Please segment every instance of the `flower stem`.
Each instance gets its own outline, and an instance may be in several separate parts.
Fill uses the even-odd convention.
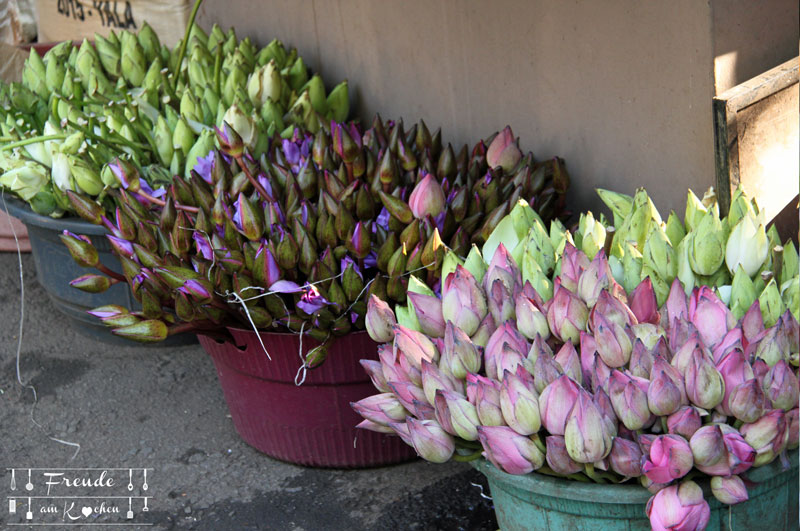
[[[248,179],[257,191],[258,191],[262,198],[266,198],[270,197],[266,190],[251,173],[246,165],[243,160],[243,156],[239,154],[235,159],[237,163],[245,174]]]
[[[112,283],[121,282],[126,282],[126,278],[122,275],[113,271],[101,263],[98,263],[95,267],[100,271],[108,276],[112,278]]]
[[[132,192],[135,194],[155,204],[163,207],[166,203],[162,200],[152,196],[145,192],[140,189],[138,192]],[[181,210],[195,214],[199,212],[199,208],[175,203],[175,209]]]
[[[67,138],[69,136],[66,134],[55,134],[51,135],[45,135],[27,138],[19,141],[13,142],[0,146],[0,151],[2,151],[31,144],[39,143],[41,142],[53,140],[62,140]]]
[[[453,454],[452,459],[457,462],[468,462],[473,461],[481,457],[482,450],[478,450],[473,453],[466,455]]]
[[[195,2],[189,18],[179,52],[176,68],[176,73],[173,87],[173,91],[177,91],[179,76],[180,78],[181,65],[186,53],[186,49],[188,44],[188,40],[199,8],[203,0],[196,0]]]

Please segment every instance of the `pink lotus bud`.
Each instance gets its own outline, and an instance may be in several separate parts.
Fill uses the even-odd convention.
[[[580,338],[580,332],[586,329],[586,325],[588,317],[588,307],[573,293],[567,289],[562,287],[557,290],[547,311],[547,317],[548,323],[552,332],[555,337],[564,342],[569,341],[577,345]]]
[[[609,396],[615,412],[619,419],[626,428],[633,431],[641,429],[649,422],[652,416],[648,406],[647,393],[649,381],[625,374],[615,369],[609,379]]]
[[[408,200],[408,205],[416,219],[423,219],[427,216],[434,218],[440,214],[444,209],[446,204],[444,192],[440,184],[432,174],[427,174],[415,187],[411,193]]]
[[[498,326],[509,320],[514,319],[515,315],[515,308],[513,296],[510,288],[500,279],[495,279],[487,293],[487,303],[489,312]]]
[[[800,438],[800,425],[799,412],[798,407],[786,412],[785,418],[786,418],[788,436],[787,443],[787,449],[794,449],[798,447]]]
[[[454,326],[453,323],[448,321],[445,327],[444,343],[444,347],[440,366],[445,369],[457,379],[461,380],[465,379],[468,373],[477,373],[481,367],[481,354],[478,349],[473,343],[464,331]]]
[[[576,294],[591,308],[596,304],[601,292],[607,289],[609,285],[609,278],[612,277],[604,251],[600,250],[595,256],[588,267],[581,273],[577,287]]]
[[[515,167],[522,157],[522,153],[518,147],[510,126],[506,126],[492,141],[487,150],[486,155],[486,160],[490,168],[502,167],[505,172],[509,172]]]
[[[516,296],[515,306],[516,320],[518,331],[529,340],[533,340],[537,335],[546,340],[550,335],[550,330],[548,325],[546,316],[540,309],[533,299],[521,292]]]
[[[469,336],[474,335],[487,313],[487,304],[485,295],[471,273],[462,266],[458,265],[455,271],[447,276],[444,282],[442,304],[442,313],[445,321],[451,321],[454,325],[462,330]]]
[[[725,392],[725,382],[722,375],[715,367],[711,359],[701,350],[697,349],[693,352],[684,372],[685,385],[687,396],[692,404],[705,409],[711,409],[717,406],[722,402]]]
[[[562,369],[563,373],[567,375],[575,381],[582,381],[582,369],[580,359],[577,351],[574,345],[570,342],[566,342],[561,347],[555,357],[555,361]]]
[[[677,319],[684,319],[688,318],[688,309],[687,298],[679,279],[675,278],[672,283],[669,294],[665,303],[665,307],[662,311],[666,310],[667,318],[667,322],[669,326]]]
[[[400,402],[408,411],[415,411],[415,402],[426,403],[427,400],[425,396],[424,392],[421,388],[410,382],[393,382],[389,381],[388,384],[392,392]]]
[[[785,449],[788,443],[788,428],[784,411],[779,409],[769,411],[754,423],[745,424],[740,428],[740,432],[748,444],[757,451],[753,466],[758,467],[769,463]]]
[[[678,485],[671,485],[659,491],[648,501],[646,511],[653,531],[700,531],[706,528],[710,518],[710,508],[703,495],[702,489],[693,481],[687,480]]]
[[[533,366],[533,373],[535,385],[537,392],[542,393],[546,387],[560,377],[563,373],[563,369],[555,360],[554,356],[548,352],[544,351],[539,354]]]
[[[668,432],[679,435],[690,441],[692,436],[702,425],[700,414],[696,408],[688,406],[682,406],[679,410],[668,417],[667,422]]]
[[[641,450],[644,455],[649,455],[650,449],[653,443],[658,436],[654,434],[643,433],[636,436],[636,441],[639,445]]]
[[[722,401],[716,408],[725,415],[732,415],[729,406],[729,398],[731,393],[736,386],[755,377],[750,365],[746,360],[741,350],[736,349],[732,351],[720,360],[716,366],[724,381],[724,396]]]
[[[690,440],[690,445],[694,459],[694,465],[699,470],[709,475],[721,475],[740,474],[747,470],[753,465],[756,455],[755,451],[735,428],[722,422],[701,427],[693,435]]]
[[[363,359],[365,360],[359,360],[362,366],[369,376],[376,389],[382,392],[390,392],[390,389],[383,374],[381,361]]]
[[[526,359],[524,354],[513,347],[509,343],[504,343],[500,354],[495,357],[496,367],[496,372],[498,375],[502,375],[507,371],[515,374],[519,368],[524,368],[531,367],[532,369],[530,362]]]
[[[613,370],[605,364],[599,354],[595,354],[592,363],[590,371],[590,377],[591,387],[593,390],[597,390],[601,388],[606,389],[608,388],[608,381]]]
[[[421,382],[424,394],[429,404],[433,404],[437,391],[442,390],[463,393],[463,386],[461,382],[440,370],[438,366],[423,359],[421,366]]]
[[[421,332],[427,336],[436,338],[444,336],[445,328],[445,323],[442,314],[442,300],[436,297],[409,291],[408,298],[412,305],[420,326]]]
[[[521,334],[517,331],[512,321],[508,321],[497,328],[490,337],[486,345],[484,356],[484,362],[487,376],[491,378],[498,379],[502,377],[502,373],[497,373],[497,365],[499,356],[503,351],[503,347],[506,343],[515,351],[524,355],[529,350],[529,346],[527,342]]]
[[[606,290],[602,290],[599,295],[595,304],[591,309],[588,323],[591,330],[596,330],[596,326],[594,322],[594,316],[599,314],[603,316],[606,320],[624,327],[639,323],[634,314],[626,304],[617,298],[613,296]]]
[[[670,323],[670,327],[667,336],[669,348],[673,351],[677,350],[689,340],[692,336],[697,335],[699,338],[699,334],[695,326],[687,319],[682,317],[674,320]]]
[[[391,393],[382,393],[368,397],[357,402],[351,402],[351,407],[360,415],[366,419],[378,424],[383,425],[388,427],[390,423],[404,421],[408,413],[398,399]]]
[[[606,457],[611,452],[612,436],[607,430],[599,409],[588,392],[579,388],[578,396],[567,418],[564,431],[565,444],[570,457],[577,462],[584,463],[593,463]]]
[[[580,386],[572,380],[567,375],[562,375],[546,387],[541,394],[539,398],[539,404],[541,420],[543,427],[552,435],[564,435],[564,431],[567,418],[577,399]]]
[[[665,330],[659,326],[649,323],[643,323],[641,322],[631,326],[630,329],[633,333],[634,338],[640,339],[648,349],[658,352],[659,344],[664,337],[665,339]],[[672,357],[664,357],[669,361]]]
[[[466,440],[474,441],[478,440],[477,428],[480,424],[475,406],[467,401],[462,395],[452,392],[439,390],[436,394],[434,403],[435,405],[436,419],[446,431],[453,435]]]
[[[411,438],[410,431],[407,422],[403,422],[401,423],[393,423],[389,426],[393,432],[397,435],[408,445],[413,447],[413,442]]]
[[[682,376],[662,358],[658,357],[655,361],[647,393],[649,410],[658,416],[669,415],[679,410],[681,406],[689,404],[687,397]]]
[[[762,416],[766,408],[769,407],[766,397],[758,381],[753,378],[737,385],[731,392],[728,399],[728,408],[730,412],[734,417],[743,422],[754,422]]]
[[[485,426],[501,426],[506,424],[502,412],[500,405],[500,392],[501,386],[498,381],[493,380],[489,383],[484,379],[476,380],[475,387],[474,402],[481,424]]]
[[[509,293],[515,293],[522,284],[520,271],[518,266],[505,246],[501,242],[496,249],[482,281],[482,287],[488,294],[496,280],[500,280],[506,287]]]
[[[590,386],[592,379],[592,371],[595,358],[599,358],[596,342],[593,335],[585,331],[580,333],[580,352],[579,350],[583,378],[575,381],[585,382]]]
[[[692,291],[689,303],[689,319],[699,331],[701,339],[706,346],[712,348],[716,346],[736,323],[733,315],[724,303],[717,296],[709,286],[703,286]]]
[[[636,317],[639,323],[645,323],[658,324],[660,320],[655,292],[650,277],[646,277],[634,290],[630,298],[629,303],[631,310]]]
[[[374,295],[371,295],[367,305],[367,314],[365,319],[366,329],[373,341],[380,343],[386,343],[391,342],[394,338],[394,331],[393,329],[396,324],[395,314],[387,303]]]
[[[672,360],[670,361],[671,365],[677,369],[680,374],[684,374],[686,369],[690,362],[694,352],[699,351],[702,355],[707,352],[700,341],[698,334],[694,334],[681,346],[675,350]]]
[[[554,356],[553,352],[547,342],[540,337],[536,337],[533,341],[528,353],[528,361],[535,364],[536,361],[540,355],[545,355]]]
[[[608,321],[601,315],[596,315],[594,323],[595,325],[594,332],[597,351],[605,364],[612,368],[622,367],[629,362],[633,346],[630,335],[623,327],[616,323],[612,323]]]
[[[746,341],[749,342],[753,341],[756,337],[764,331],[765,328],[759,300],[755,300],[742,319],[742,327],[743,335]]]
[[[506,473],[520,475],[529,473],[543,465],[545,456],[536,446],[530,438],[516,433],[513,429],[505,426],[478,426],[479,439],[484,449],[483,455],[495,466]]]
[[[397,434],[393,428],[380,424],[365,419],[355,426],[356,428],[363,429],[379,433],[390,434],[390,435]]]
[[[468,401],[474,405],[476,404],[478,383],[480,382],[496,389],[499,398],[499,393],[501,385],[499,381],[472,373],[468,373],[466,377],[466,389]]]
[[[401,353],[409,360],[414,367],[421,368],[421,361],[424,359],[430,362],[437,362],[439,358],[439,354],[438,350],[432,341],[422,333],[405,327],[401,325],[395,325],[394,329],[395,333],[394,346],[395,356]]]
[[[710,482],[713,495],[721,502],[726,504],[731,505],[747,501],[749,497],[746,486],[740,477],[736,475],[726,477],[716,476],[712,477]]]
[[[667,483],[684,476],[690,471],[693,465],[693,454],[688,442],[682,436],[671,434],[657,436],[653,442],[646,460],[642,468],[644,474],[652,481],[656,483]]]
[[[609,455],[610,466],[613,471],[625,477],[637,477],[642,475],[642,453],[638,444],[632,441],[620,437],[616,437],[613,442],[611,452]]]
[[[609,396],[604,389],[599,388],[594,391],[593,400],[601,414],[601,419],[603,420],[606,431],[611,437],[616,437],[618,433],[619,423]]]
[[[421,372],[414,368],[414,374],[410,375],[395,356],[392,348],[387,344],[378,346],[378,355],[381,363],[381,367],[384,379],[387,383],[390,382],[414,382],[416,385],[421,386]]]
[[[484,347],[486,346],[491,335],[495,332],[497,327],[491,314],[488,313],[481,322],[476,332],[471,337],[472,342],[479,347]]]
[[[452,436],[443,430],[439,424],[434,420],[418,420],[412,417],[408,417],[407,422],[410,438],[416,451],[419,456],[428,461],[436,463],[443,463],[449,460],[452,456],[455,450],[455,442]]]
[[[645,347],[643,342],[637,338],[634,342],[628,368],[631,374],[640,378],[649,379],[654,362],[654,357],[650,350]]]
[[[736,327],[728,331],[728,332],[718,344],[713,349],[712,353],[715,363],[722,359],[727,353],[736,348],[743,349],[743,336],[741,328]]]
[[[752,350],[755,344],[755,357],[764,360],[768,366],[772,367],[780,360],[787,358],[791,350],[788,336],[784,331],[779,323],[764,331],[760,338],[756,338],[749,346],[748,351]]]
[[[520,366],[515,374],[505,370],[499,398],[502,414],[505,421],[513,430],[522,435],[531,435],[539,431],[541,424],[538,399],[538,395],[533,384],[533,378]]]
[[[584,270],[589,267],[590,262],[586,254],[574,247],[571,243],[566,242],[561,261],[561,267],[560,280],[562,286],[573,292],[577,291],[578,283],[581,275]]]
[[[546,436],[545,442],[546,444],[546,460],[549,467],[558,474],[567,475],[579,472],[584,470],[584,465],[573,460],[569,455],[566,448],[564,437],[556,435]]]

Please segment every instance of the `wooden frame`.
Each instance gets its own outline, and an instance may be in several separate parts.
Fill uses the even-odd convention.
[[[739,140],[737,122],[738,112],[791,86],[798,83],[798,74],[799,58],[796,57],[760,75],[730,89],[713,99],[716,180],[717,194],[721,215],[727,215],[732,193],[740,183]]]

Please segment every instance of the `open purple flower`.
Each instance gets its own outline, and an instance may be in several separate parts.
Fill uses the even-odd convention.
[[[321,295],[316,287],[312,285],[306,285],[306,291],[296,305],[297,307],[308,314],[312,314],[332,303]]]

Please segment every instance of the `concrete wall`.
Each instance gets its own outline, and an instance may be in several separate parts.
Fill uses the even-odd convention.
[[[638,0],[514,0],[492,1],[440,0],[342,0],[338,1],[286,0],[255,2],[230,0],[205,2],[200,13],[201,24],[208,28],[214,20],[224,27],[235,26],[239,35],[249,35],[262,45],[275,36],[298,48],[311,67],[320,72],[331,85],[345,76],[350,79],[357,116],[367,120],[375,113],[412,122],[424,117],[429,126],[443,128],[444,138],[454,143],[472,143],[510,123],[524,148],[540,158],[563,155],[573,178],[571,197],[573,209],[597,208],[595,186],[632,192],[635,184],[645,185],[663,213],[673,208],[682,213],[686,188],[704,189],[714,181],[711,99],[715,93],[714,60],[717,53],[762,46],[759,37],[721,29],[737,11],[711,9],[715,1],[675,0],[668,2],[642,2]],[[791,46],[776,55],[797,54],[797,6],[794,0],[769,0],[770,8],[758,11],[764,23],[789,37],[764,40],[764,49],[793,42]],[[755,53],[746,70],[766,70],[773,55]],[[715,46],[714,35],[724,35],[724,47]],[[746,3],[733,0],[719,0],[719,5]]]

